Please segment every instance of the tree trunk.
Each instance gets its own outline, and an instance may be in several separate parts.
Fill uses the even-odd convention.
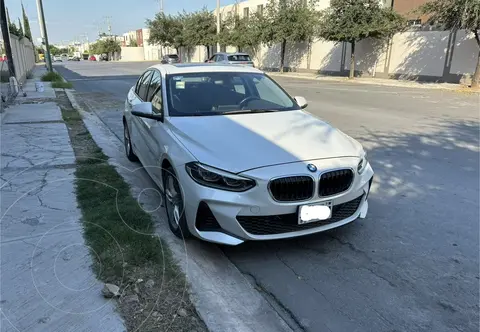
[[[351,43],[351,51],[350,68],[349,79],[353,79],[355,75],[355,41],[354,39]]]
[[[474,88],[480,88],[480,53],[479,53],[477,61],[477,64],[475,72],[472,79],[472,83],[471,87]]]
[[[472,83],[471,87],[474,88],[480,88],[480,52],[479,52],[476,69],[472,79]],[[473,31],[475,35],[475,38],[480,49],[480,38],[477,30],[476,30],[474,31]]]
[[[284,63],[285,57],[286,43],[286,39],[283,39],[281,45],[281,50],[280,67],[280,72],[283,73],[284,71]]]

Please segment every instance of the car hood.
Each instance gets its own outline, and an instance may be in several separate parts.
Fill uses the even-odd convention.
[[[311,160],[330,158],[359,156],[362,148],[358,142],[323,121],[304,111],[283,111],[279,112],[188,117],[171,117],[169,120],[172,132],[199,162],[235,173],[240,173],[244,171],[267,166]]]

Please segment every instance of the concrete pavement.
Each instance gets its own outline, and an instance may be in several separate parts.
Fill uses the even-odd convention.
[[[25,86],[27,97],[17,98],[16,103],[8,108],[3,115],[1,124],[0,217],[1,235],[0,240],[1,276],[0,302],[1,314],[0,331],[60,331],[124,331],[123,323],[115,309],[115,304],[104,299],[101,295],[103,284],[96,279],[91,269],[92,259],[82,235],[81,213],[77,207],[74,185],[75,159],[66,126],[62,119],[60,109],[54,102],[55,93],[47,82],[44,94],[35,92],[34,83],[44,70],[38,66],[35,79],[29,80]]]
[[[236,248],[221,248],[227,256],[283,314],[289,317],[295,325],[307,331],[479,331],[479,274],[479,124],[480,96],[454,93],[449,91],[366,85],[285,78],[275,78],[289,93],[306,97],[309,102],[308,111],[335,125],[362,143],[376,172],[376,178],[370,198],[369,217],[334,231],[288,241],[248,243]],[[81,63],[58,69],[66,78],[75,77],[73,83],[80,100],[89,103],[106,126],[121,139],[121,109],[126,93],[140,74],[149,64],[101,64],[100,68]],[[99,70],[107,79],[91,76],[94,70]],[[301,124],[292,124],[292,130],[302,130]],[[97,103],[95,96],[101,94]]]

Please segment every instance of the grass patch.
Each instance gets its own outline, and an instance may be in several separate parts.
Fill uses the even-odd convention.
[[[49,72],[43,75],[42,74],[41,80],[44,81],[52,82],[59,81],[63,81],[62,76],[55,72]]]
[[[57,93],[63,118],[67,125],[72,145],[77,159],[76,174],[76,190],[77,200],[83,216],[84,236],[87,243],[90,247],[94,263],[93,268],[98,278],[105,282],[114,284],[120,287],[122,296],[118,301],[119,310],[124,318],[128,331],[206,331],[205,326],[198,316],[188,297],[185,277],[176,264],[171,253],[166,245],[155,233],[155,226],[150,215],[143,210],[131,195],[129,186],[117,172],[114,167],[108,164],[108,158],[96,144],[84,124],[81,115],[72,107],[63,91]],[[127,297],[133,295],[139,297],[134,301],[126,301]],[[145,284],[150,280],[154,282],[153,286]],[[180,308],[184,309],[182,315],[178,315]],[[143,278],[143,282],[136,281]]]
[[[73,87],[72,83],[63,81],[56,81],[52,82],[52,88],[57,88],[72,89]]]

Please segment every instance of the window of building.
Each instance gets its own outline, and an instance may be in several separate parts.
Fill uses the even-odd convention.
[[[259,15],[263,15],[263,11],[264,7],[263,4],[257,6],[257,11]]]
[[[415,19],[411,20],[407,20],[409,21],[407,22],[409,26],[420,26],[422,23],[421,19]]]

